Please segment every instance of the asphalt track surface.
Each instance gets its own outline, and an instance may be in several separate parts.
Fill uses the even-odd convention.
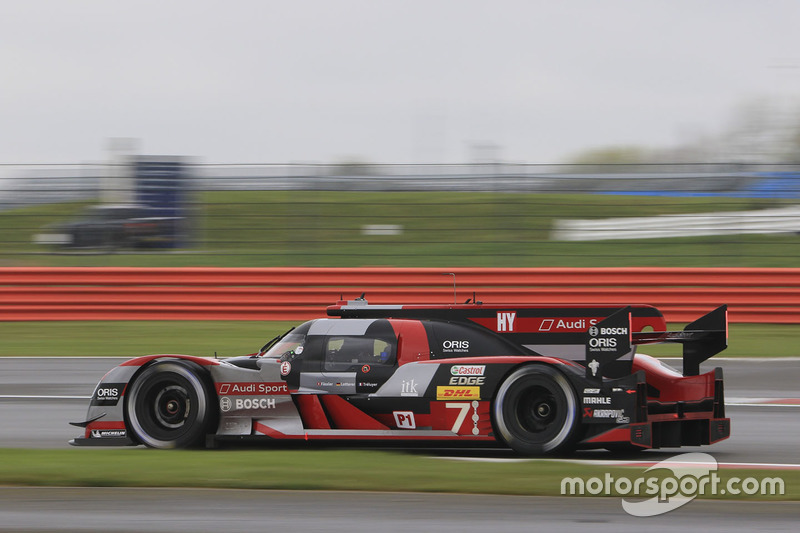
[[[121,533],[148,531],[191,533],[253,533],[258,531],[356,533],[427,532],[444,533],[556,531],[560,533],[670,531],[703,531],[707,533],[739,531],[796,531],[800,509],[795,503],[750,503],[715,501],[695,501],[667,514],[648,518],[637,518],[624,513],[617,498],[577,498],[393,493],[227,490],[191,489],[0,488],[0,531],[27,532],[99,531]]]
[[[800,503],[696,501],[665,515],[647,518],[630,517],[622,509],[618,498],[563,498],[422,494],[393,494],[176,489],[0,488],[0,531],[36,532],[53,531],[100,531],[229,532],[262,530],[327,531],[459,531],[530,531],[556,527],[561,531],[667,531],[703,528],[708,531],[796,531],[800,518]],[[732,438],[710,447],[649,451],[636,455],[637,460],[658,461],[680,452],[699,451],[710,453],[721,463],[737,463],[797,466],[800,462],[800,405],[746,404],[755,399],[797,399],[800,395],[800,359],[746,360],[717,358],[704,364],[703,371],[719,365],[725,370],[727,413],[732,419]],[[37,448],[65,448],[68,440],[81,432],[66,422],[84,420],[89,395],[105,372],[123,360],[118,358],[0,358],[0,447]],[[499,450],[473,450],[433,449],[415,451],[462,460],[501,460],[515,458],[510,452]],[[574,458],[595,460],[618,459],[604,452],[580,452]]]
[[[67,424],[71,421],[85,420],[89,397],[98,381],[110,369],[126,359],[122,358],[53,358],[0,358],[0,447],[39,448],[64,448],[67,441],[81,433],[80,429]],[[732,420],[732,438],[709,447],[683,448],[679,451],[701,451],[711,453],[719,462],[783,464],[800,464],[800,406],[778,406],[766,404],[740,405],[740,401],[760,398],[795,399],[800,397],[800,359],[745,360],[717,358],[704,364],[703,372],[719,365],[723,368],[726,390],[727,414]],[[638,455],[655,461],[674,455],[678,450],[653,450]],[[608,458],[607,452],[587,452],[578,453],[576,458],[589,459]],[[510,453],[497,450],[479,450],[471,455],[492,454],[511,457]],[[467,451],[460,450],[452,452],[457,455],[471,454]],[[439,454],[450,452],[438,450]]]

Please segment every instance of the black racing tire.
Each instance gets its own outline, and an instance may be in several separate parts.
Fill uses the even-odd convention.
[[[212,400],[211,393],[210,380],[201,367],[193,363],[184,361],[161,361],[148,366],[136,377],[126,393],[126,421],[129,429],[135,439],[148,447],[167,449],[192,447],[202,443],[215,417],[216,403]]]
[[[516,370],[507,377],[498,389],[492,409],[492,418],[498,437],[520,455],[540,455],[568,451],[573,447],[579,426],[577,395],[565,375],[552,367],[541,365],[527,365]]]

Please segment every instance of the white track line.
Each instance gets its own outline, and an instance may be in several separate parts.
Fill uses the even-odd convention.
[[[782,408],[800,408],[800,405],[796,404],[785,403],[766,403],[762,404],[756,403],[726,403],[726,407],[753,407]]]
[[[571,459],[525,458],[503,458],[481,457],[450,457],[434,456],[434,458],[457,461],[497,463],[515,463],[535,461],[556,462],[598,466],[649,467],[659,464],[659,461],[635,460]],[[712,467],[716,465],[722,468],[768,470],[774,469],[787,470],[800,470],[800,464],[788,463],[747,463],[719,462],[717,463],[687,463],[686,466],[699,466],[703,465]]]
[[[725,402],[726,406],[749,406],[764,407],[789,407],[800,408],[800,399],[796,398],[790,398],[746,397],[728,397]]]

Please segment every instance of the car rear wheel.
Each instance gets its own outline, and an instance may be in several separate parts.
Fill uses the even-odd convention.
[[[148,447],[159,448],[179,448],[195,446],[201,443],[208,430],[214,417],[214,403],[211,398],[209,386],[202,369],[195,364],[183,361],[162,361],[149,366],[134,380],[126,394],[126,419],[133,436]]]
[[[577,409],[577,397],[571,385],[562,373],[552,368],[541,365],[528,365],[516,370],[503,382],[498,390],[492,410],[493,421],[499,436],[507,445],[520,454],[531,455],[539,455],[567,450],[573,445],[579,424]]]

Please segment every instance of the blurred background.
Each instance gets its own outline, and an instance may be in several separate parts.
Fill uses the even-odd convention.
[[[180,157],[133,156],[116,165],[16,167],[22,177],[7,181],[0,216],[0,257],[4,265],[91,266],[490,266],[800,266],[800,172],[796,166],[776,164],[690,164],[528,165],[503,163],[460,165],[213,165],[192,163]]]
[[[241,2],[193,1],[156,2],[34,1],[4,6],[0,60],[6,74],[0,99],[0,265],[87,266],[635,266],[800,266],[800,60],[796,2],[580,1],[562,5],[541,1],[376,3],[363,1]]]

